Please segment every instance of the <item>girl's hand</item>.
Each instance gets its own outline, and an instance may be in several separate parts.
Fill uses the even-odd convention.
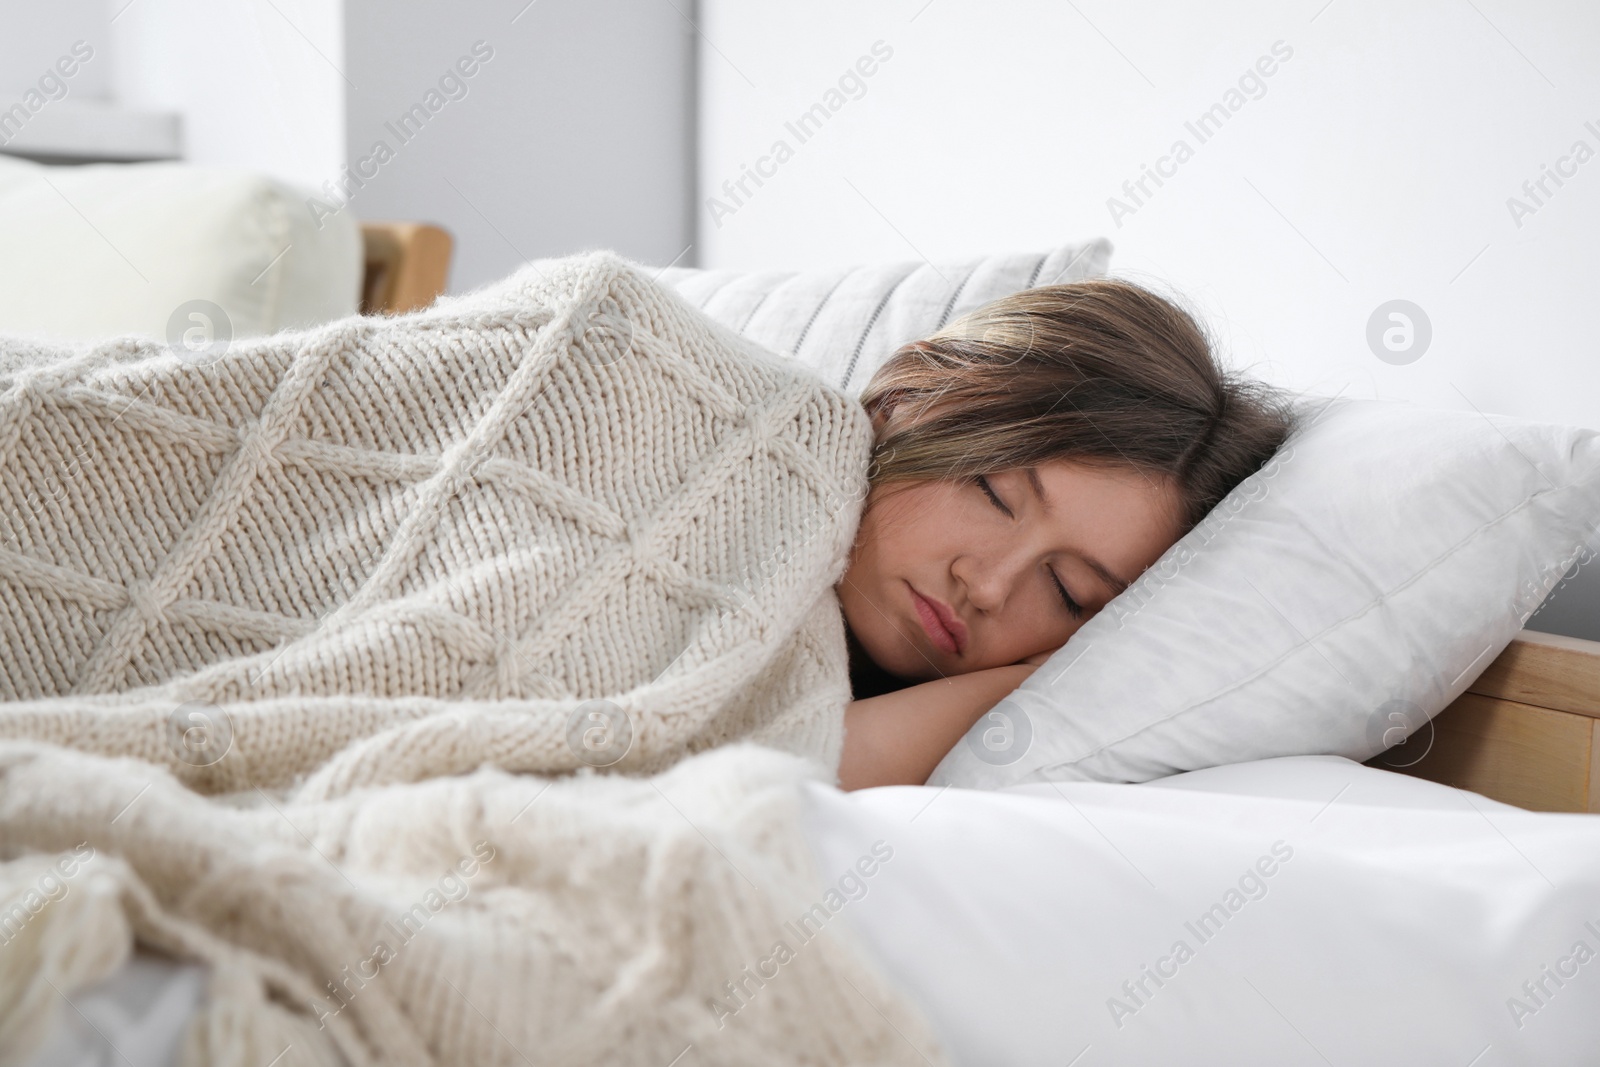
[[[1019,661],[1019,665],[1031,665],[1036,667],[1043,664],[1048,658],[1055,654],[1060,649],[1048,649],[1035,654]]]

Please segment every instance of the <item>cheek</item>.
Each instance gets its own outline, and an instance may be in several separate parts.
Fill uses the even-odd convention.
[[[874,503],[864,516],[863,523],[867,531],[866,541],[873,555],[880,561],[902,563],[927,556],[941,540],[941,532],[948,528],[953,502],[947,499],[945,494],[919,488],[899,492]]]
[[[1015,663],[1042,650],[1060,648],[1082,624],[1074,620],[1066,620],[1053,613],[1050,605],[1018,604],[1007,608],[1002,618],[989,621],[983,634],[984,646],[980,659],[975,661],[971,669],[986,669]]]
[[[902,553],[897,544],[896,523],[885,523],[885,516],[881,508],[869,508],[862,515],[850,554],[845,576],[860,595],[868,595],[889,578],[887,572],[892,570]]]

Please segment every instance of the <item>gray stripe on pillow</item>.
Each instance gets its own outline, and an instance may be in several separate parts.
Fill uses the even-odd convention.
[[[1030,289],[1034,287],[1041,271],[1048,257],[1048,253],[1042,255],[1031,273],[1027,282],[1023,288]]]
[[[981,260],[972,265],[952,292],[941,316],[933,332],[936,332],[944,327],[948,321],[958,299],[973,275],[981,264]]]
[[[790,279],[785,277],[775,285],[765,291],[760,295],[743,320],[737,328],[737,332],[743,334],[753,319],[755,315],[771,296],[785,285]]]
[[[867,338],[888,304],[898,289],[922,267],[918,265],[899,278],[884,294],[869,318],[855,345],[840,382],[840,389],[846,389],[856,367]],[[934,269],[930,263],[928,269]]]
[[[832,296],[846,280],[854,274],[860,268],[852,268],[842,275],[826,293],[811,314],[796,340],[791,355],[798,356],[803,346],[805,340],[823,308]]]

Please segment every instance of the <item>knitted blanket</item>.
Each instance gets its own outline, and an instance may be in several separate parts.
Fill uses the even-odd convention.
[[[825,893],[796,824],[795,781],[834,773],[849,690],[842,621],[835,595],[865,493],[871,425],[857,402],[710,321],[616,254],[539,261],[491,288],[395,319],[361,318],[233,346],[165,346],[129,339],[74,351],[0,343],[0,861],[0,1059],[52,993],[105,973],[134,940],[214,964],[211,1006],[190,1032],[190,1062],[263,1063],[640,1063],[663,1067],[692,1047],[702,1062],[902,1062],[937,1056],[924,1023],[866,970],[835,932],[804,948],[782,931]],[[777,966],[758,996],[742,977]]]

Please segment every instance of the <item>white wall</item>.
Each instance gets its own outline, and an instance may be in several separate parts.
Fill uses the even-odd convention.
[[[1600,427],[1600,365],[1592,315],[1600,226],[1600,157],[1587,163],[1534,214],[1514,224],[1506,200],[1581,139],[1600,152],[1600,7],[1575,0],[1516,5],[1508,0],[1337,0],[1114,3],[1110,0],[897,0],[881,3],[704,0],[701,25],[710,41],[702,67],[700,249],[705,266],[787,267],[1045,248],[1063,239],[1101,233],[1113,238],[1117,271],[1176,287],[1212,321],[1234,361],[1293,388],[1387,397]],[[1366,323],[1379,304],[1398,297],[1418,303],[1433,324],[1432,346],[1410,365],[1382,363],[1366,345]],[[879,38],[894,54],[811,140],[799,145],[782,124],[808,108]],[[1203,144],[1185,129],[1280,39],[1294,54]],[[796,152],[720,226],[704,201],[783,136]],[[1183,137],[1195,154],[1138,206],[1121,190]],[[1118,223],[1106,206],[1113,195],[1137,208]]]
[[[363,218],[423,219],[442,223],[458,239],[451,288],[459,291],[502,276],[526,260],[606,246],[647,264],[667,265],[692,243],[693,30],[682,14],[694,12],[688,0],[539,0],[460,0],[451,4],[347,0],[346,46],[350,60],[348,155],[353,162],[370,157],[372,177],[351,199],[349,208]],[[437,109],[405,143],[387,125],[426,97],[479,40],[493,54],[450,97],[440,91]],[[379,165],[373,145],[382,140],[394,157]],[[692,249],[679,263],[693,263]]]
[[[98,52],[106,43],[106,0],[53,0],[49,3],[9,3],[4,10],[4,32],[0,32],[0,109],[9,107],[26,91],[36,86],[39,78],[49,72],[58,59],[67,54],[75,41],[83,40]],[[68,81],[70,96],[75,99],[99,100],[106,95],[109,64],[92,60],[80,66]]]
[[[135,0],[101,0],[105,35],[110,39],[111,95],[123,106],[177,111],[183,116],[184,158],[190,162],[261,171],[300,185],[315,186],[342,164],[344,147],[343,2],[337,0]]]

